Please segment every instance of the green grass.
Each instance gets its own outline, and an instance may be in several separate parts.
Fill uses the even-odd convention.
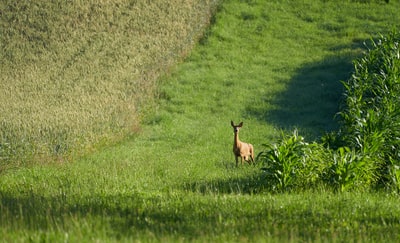
[[[400,209],[397,196],[380,192],[352,193],[334,193],[324,188],[292,193],[273,194],[259,186],[262,176],[258,166],[244,166],[235,169],[232,151],[233,135],[230,120],[245,122],[239,138],[253,144],[257,153],[261,151],[261,144],[276,140],[280,134],[280,129],[291,130],[295,127],[310,141],[316,139],[322,134],[337,127],[333,117],[338,110],[342,89],[339,81],[348,78],[352,69],[351,61],[362,53],[363,43],[381,32],[385,33],[391,30],[393,23],[399,23],[399,2],[384,4],[347,1],[224,1],[205,36],[184,61],[171,70],[171,74],[158,79],[157,94],[159,101],[143,119],[140,133],[114,145],[70,162],[9,170],[0,175],[0,231],[3,241],[137,241],[197,241],[290,242],[399,241]]]

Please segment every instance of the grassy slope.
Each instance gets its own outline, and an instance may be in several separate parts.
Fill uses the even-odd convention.
[[[9,172],[1,177],[0,231],[5,239],[53,239],[88,240],[175,240],[196,239],[200,241],[214,240],[289,241],[340,241],[351,239],[355,241],[398,240],[400,209],[397,196],[379,194],[340,194],[307,192],[291,195],[273,195],[258,193],[258,167],[234,168],[231,146],[233,137],[229,123],[231,119],[245,123],[240,135],[243,140],[252,142],[260,152],[260,144],[273,139],[278,135],[277,128],[291,128],[295,126],[310,139],[315,139],[322,131],[336,128],[332,118],[336,111],[340,95],[339,80],[347,78],[351,69],[351,60],[361,53],[362,42],[378,32],[387,32],[393,23],[399,23],[398,2],[387,5],[372,5],[349,2],[342,3],[310,1],[226,1],[216,18],[215,24],[187,60],[176,68],[172,75],[160,81],[160,103],[153,114],[148,116],[141,135],[70,164],[38,167]]]

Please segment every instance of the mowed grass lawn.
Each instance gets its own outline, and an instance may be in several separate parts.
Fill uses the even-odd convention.
[[[0,176],[0,232],[3,241],[62,241],[73,242],[144,241],[172,241],[293,242],[310,241],[315,242],[384,241],[395,242],[400,240],[400,207],[398,196],[383,192],[355,193],[334,193],[323,188],[292,193],[276,194],[263,190],[263,180],[259,166],[243,165],[236,169],[232,152],[233,134],[230,121],[245,123],[240,133],[241,140],[253,143],[257,154],[262,150],[262,144],[275,141],[282,131],[290,131],[296,128],[309,141],[318,139],[324,132],[336,129],[339,125],[332,119],[338,110],[342,89],[340,81],[351,77],[353,59],[361,55],[365,42],[381,33],[387,33],[400,22],[399,1],[365,3],[354,1],[238,1],[228,0],[223,2],[210,28],[186,60],[179,64],[159,81],[157,94],[158,102],[145,116],[140,133],[115,145],[68,163],[37,166],[7,171]]]

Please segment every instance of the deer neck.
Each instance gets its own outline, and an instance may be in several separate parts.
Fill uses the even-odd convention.
[[[238,147],[238,146],[240,143],[238,132],[235,132],[234,135],[234,146],[237,147]]]

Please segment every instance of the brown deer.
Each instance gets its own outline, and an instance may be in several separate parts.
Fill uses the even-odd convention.
[[[238,166],[238,157],[242,158],[241,159],[241,163],[243,166],[243,160],[247,161],[250,165],[252,161],[253,163],[254,161],[254,149],[252,144],[246,143],[239,140],[239,131],[242,126],[243,126],[243,122],[242,122],[238,125],[234,125],[234,121],[231,121],[231,126],[233,127],[234,133],[234,138],[233,151],[236,161],[236,166]]]

